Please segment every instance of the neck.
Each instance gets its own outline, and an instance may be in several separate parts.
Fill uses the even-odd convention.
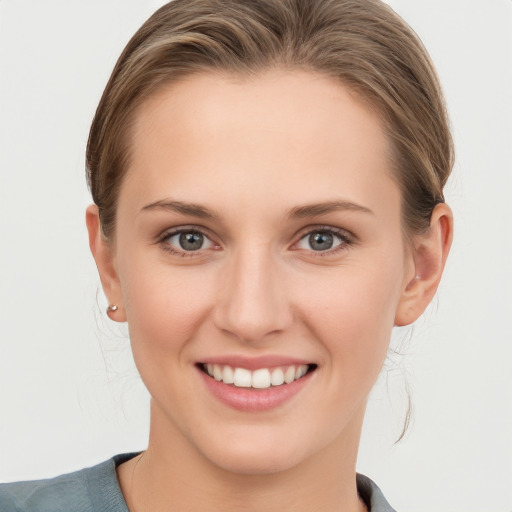
[[[175,510],[200,510],[204,512],[244,510],[250,512],[262,510],[280,512],[291,510],[298,512],[321,510],[325,512],[360,512],[366,510],[357,493],[355,467],[362,414],[358,425],[349,429],[322,450],[296,465],[285,470],[264,472],[257,474],[242,474],[228,471],[214,464],[190,446],[185,437],[174,432],[170,434],[154,426],[159,424],[153,420],[148,448],[144,453],[121,466],[118,471],[121,488],[126,499],[130,512],[159,512]]]

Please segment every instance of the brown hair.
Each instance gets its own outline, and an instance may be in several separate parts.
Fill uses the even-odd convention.
[[[406,233],[413,234],[428,228],[433,207],[443,199],[443,189],[453,165],[453,145],[441,88],[428,55],[419,38],[391,8],[377,0],[174,0],[156,11],[133,36],[119,58],[102,96],[91,127],[86,154],[87,181],[99,213],[104,236],[110,240],[115,232],[115,219],[119,189],[129,164],[130,153],[129,134],[137,108],[162,85],[197,72],[215,70],[250,75],[272,67],[308,70],[336,78],[358,95],[379,113],[392,144],[394,172],[403,196],[402,214]]]

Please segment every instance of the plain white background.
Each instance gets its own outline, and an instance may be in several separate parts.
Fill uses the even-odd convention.
[[[46,477],[97,463],[119,452],[144,449],[147,435],[147,396],[131,361],[127,333],[105,319],[103,298],[93,261],[89,254],[83,212],[90,200],[84,181],[84,151],[90,122],[101,93],[119,53],[135,30],[163,1],[119,0],[29,0],[0,0],[0,481]],[[377,481],[394,507],[411,512],[510,512],[512,508],[512,231],[512,1],[396,0],[389,2],[417,31],[432,55],[445,89],[456,143],[457,161],[446,195],[456,217],[456,237],[443,282],[433,305],[412,330],[397,332],[392,344],[406,355],[390,358],[372,395],[357,468]],[[416,417],[404,441],[394,446],[405,413],[406,388],[410,388]]]

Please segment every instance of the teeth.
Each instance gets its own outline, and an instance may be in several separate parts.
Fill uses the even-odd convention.
[[[259,389],[269,388],[271,384],[271,378],[270,373],[268,369],[259,369],[254,371],[252,375],[252,387]]]
[[[234,372],[234,382],[233,382],[236,387],[251,387],[252,378],[251,373],[249,370],[241,368],[236,368]]]
[[[234,382],[234,374],[233,369],[229,366],[225,365],[223,371],[222,381],[227,384],[233,384]]]
[[[305,365],[301,365],[297,367],[295,374],[295,379],[298,379],[305,375],[307,372],[307,366]]]
[[[223,376],[223,372],[221,367],[219,365],[215,364],[213,368],[213,374],[214,378],[218,381],[221,381]]]
[[[288,384],[304,376],[308,370],[308,365],[293,365],[283,368],[279,367],[273,369],[263,368],[253,371],[243,368],[233,368],[229,365],[207,364],[203,367],[209,375],[218,381],[221,381],[227,384],[232,384],[236,387],[240,387],[260,389],[265,389],[271,386],[279,386],[285,383]]]
[[[284,379],[286,384],[293,382],[295,379],[295,374],[296,370],[294,366],[289,366],[284,374]]]
[[[284,373],[282,369],[281,368],[277,368],[273,370],[271,377],[271,384],[274,386],[278,386],[283,384],[284,382]]]

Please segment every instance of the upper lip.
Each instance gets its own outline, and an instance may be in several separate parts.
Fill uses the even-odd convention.
[[[267,355],[255,357],[250,357],[238,355],[226,355],[224,356],[220,356],[208,357],[200,361],[201,364],[211,364],[228,365],[234,368],[244,368],[250,370],[254,370],[264,368],[268,368],[284,366],[301,365],[308,365],[313,363],[304,359],[280,355]]]

